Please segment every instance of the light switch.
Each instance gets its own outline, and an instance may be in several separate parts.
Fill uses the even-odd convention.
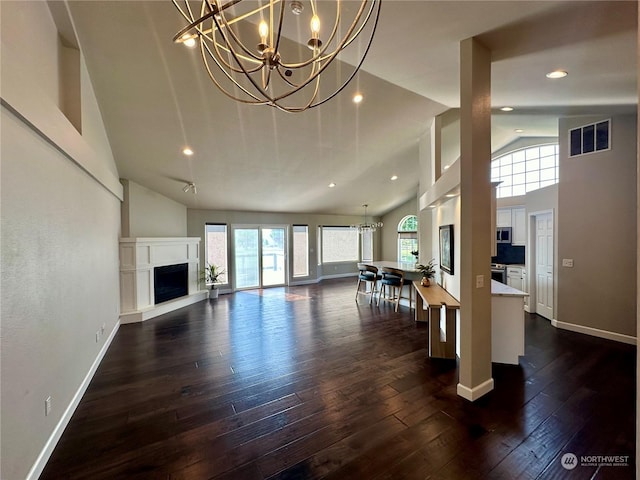
[[[567,267],[571,268],[574,266],[573,261],[573,259],[563,259],[562,261],[562,265],[563,267]]]
[[[484,275],[477,275],[476,278],[476,288],[483,288],[484,286]]]

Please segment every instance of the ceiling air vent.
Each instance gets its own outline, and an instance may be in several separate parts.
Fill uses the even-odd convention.
[[[610,149],[610,119],[591,124],[569,130],[569,142],[570,146],[569,155],[571,157],[602,151]]]

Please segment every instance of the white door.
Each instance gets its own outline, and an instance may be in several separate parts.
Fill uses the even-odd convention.
[[[536,265],[535,269],[536,281],[536,313],[548,319],[554,319],[554,314],[553,308],[554,300],[554,283],[553,278],[554,250],[553,213],[536,214],[536,236],[535,251]]]

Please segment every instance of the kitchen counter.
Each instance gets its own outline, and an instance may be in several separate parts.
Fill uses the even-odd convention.
[[[492,302],[492,362],[518,365],[520,356],[525,354],[524,327],[524,299],[528,294],[502,283],[492,280],[491,284]]]
[[[491,279],[491,292],[492,296],[501,296],[524,297],[529,295],[529,294],[497,281]]]

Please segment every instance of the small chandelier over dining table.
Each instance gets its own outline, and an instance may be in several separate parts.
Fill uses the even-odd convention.
[[[301,112],[320,105],[337,95],[354,77],[362,64],[371,44],[379,16],[381,0],[342,1],[338,0],[227,0],[200,0],[199,14],[191,5],[193,0],[171,0],[188,24],[175,35],[173,41],[191,47],[199,46],[206,71],[213,82],[225,95],[244,104],[268,105],[287,112]],[[346,62],[339,61],[338,55],[352,44],[355,51]],[[359,36],[364,39],[363,43],[353,41]]]
[[[379,228],[383,227],[383,222],[373,222],[369,223],[367,220],[367,212],[368,204],[363,204],[365,211],[364,216],[363,223],[354,225],[351,225],[351,228],[356,230],[361,234],[369,232],[375,232]]]

